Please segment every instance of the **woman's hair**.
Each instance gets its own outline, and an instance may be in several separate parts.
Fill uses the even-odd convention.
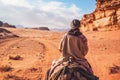
[[[82,35],[82,34],[79,29],[80,28],[73,28],[75,29],[70,29],[68,32],[69,35],[76,36]]]
[[[76,19],[73,19],[70,25],[70,27],[73,29],[81,27],[80,26],[80,20]]]

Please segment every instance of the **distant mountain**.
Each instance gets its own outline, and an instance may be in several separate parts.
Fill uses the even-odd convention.
[[[22,25],[16,25],[17,28],[26,28]]]
[[[32,28],[32,29],[41,30],[49,30],[47,31],[51,30],[47,27],[40,27],[36,28]]]
[[[62,29],[54,28],[50,30],[55,31],[65,32],[69,30],[70,29]]]

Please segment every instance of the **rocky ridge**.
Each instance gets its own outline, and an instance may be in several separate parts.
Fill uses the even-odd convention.
[[[32,28],[32,29],[39,30],[45,30],[49,31],[50,29],[47,27],[40,27],[36,28]]]
[[[8,28],[16,28],[16,26],[15,25],[11,25],[5,22],[4,24],[1,20],[0,22],[0,27],[1,27],[5,28],[3,27]]]
[[[0,39],[4,39],[9,38],[20,37],[16,35],[6,29],[2,28],[0,28]]]
[[[114,29],[116,30],[120,28],[120,0],[96,0],[97,4],[96,2],[96,8],[94,12],[89,14],[85,14],[81,20],[81,26],[83,27],[81,27],[83,31],[87,31],[91,30],[89,31],[104,30],[114,30]]]

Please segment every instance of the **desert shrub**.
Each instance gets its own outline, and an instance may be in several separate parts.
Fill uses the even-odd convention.
[[[120,72],[120,66],[115,65],[112,67],[110,67],[109,71],[110,70],[109,74],[113,74],[118,73]]]
[[[35,68],[30,68],[30,71],[33,72],[37,71],[39,69]]]
[[[0,71],[3,72],[8,72],[12,70],[13,68],[11,66],[5,65],[6,66],[3,65],[1,66],[0,67]]]
[[[92,31],[98,31],[98,28],[96,27],[92,29],[94,30]]]
[[[14,60],[22,60],[23,58],[19,55],[15,55],[17,56],[9,56],[9,59]]]
[[[7,74],[4,78],[4,80],[12,80],[10,79],[15,80],[28,80],[30,79],[25,79],[21,77],[15,76],[17,75]]]

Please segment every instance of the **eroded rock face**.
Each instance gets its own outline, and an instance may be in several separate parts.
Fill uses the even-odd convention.
[[[96,0],[97,4],[96,2],[96,8],[94,12],[90,14],[85,14],[81,20],[81,24],[83,32],[84,31],[97,29],[100,30],[106,30],[119,29],[120,27],[120,0]]]

